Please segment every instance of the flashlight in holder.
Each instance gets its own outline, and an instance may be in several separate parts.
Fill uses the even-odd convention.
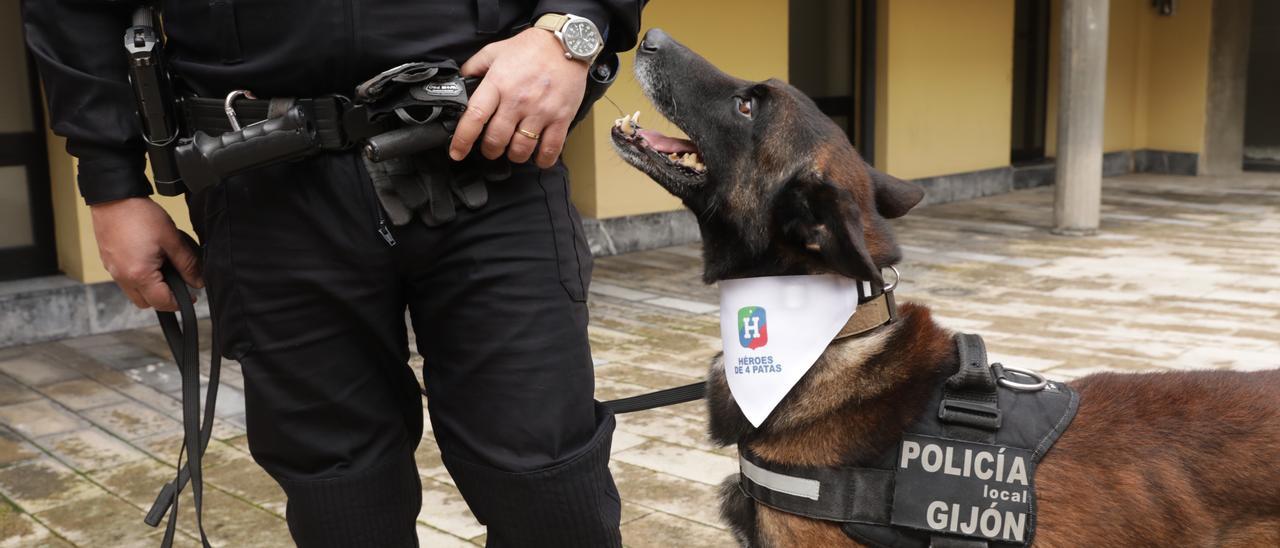
[[[134,13],[132,26],[125,32],[124,45],[128,55],[129,77],[137,105],[137,111],[146,143],[156,189],[159,194],[167,196],[176,196],[185,192],[186,188],[178,171],[174,154],[179,134],[175,113],[175,104],[170,80],[163,66],[163,44],[162,33],[157,31],[155,15],[151,8],[143,6]]]

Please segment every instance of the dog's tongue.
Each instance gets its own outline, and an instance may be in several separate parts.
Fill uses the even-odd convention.
[[[697,148],[691,140],[675,138],[666,136],[657,131],[646,129],[638,129],[637,132],[650,146],[653,150],[663,153],[675,153],[698,152]]]

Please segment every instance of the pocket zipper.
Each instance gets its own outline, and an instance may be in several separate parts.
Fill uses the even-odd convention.
[[[371,181],[362,179],[360,182],[362,191],[372,210],[374,218],[376,221],[376,232],[385,242],[389,247],[393,247],[397,245],[397,241],[391,231],[387,223],[381,207],[379,199]],[[358,172],[363,170],[363,166],[359,164],[360,160],[356,160],[357,164],[356,168]]]
[[[386,223],[380,211],[378,213],[378,228],[377,232],[390,247],[394,247],[397,243],[397,242]]]
[[[370,186],[366,189],[366,193],[373,193],[370,201],[377,223],[376,231],[386,243],[389,247],[393,247],[398,243],[386,222],[385,218],[376,193]]]

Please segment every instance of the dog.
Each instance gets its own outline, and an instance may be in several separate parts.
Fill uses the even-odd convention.
[[[703,244],[705,283],[748,277],[830,273],[881,283],[881,271],[902,259],[887,219],[903,216],[923,198],[923,188],[874,170],[861,159],[844,135],[803,93],[779,80],[752,82],[731,77],[656,28],[646,34],[636,53],[635,76],[656,109],[690,137],[681,140],[639,127],[627,116],[613,128],[611,138],[620,156],[682,201],[697,218]],[[1141,374],[1094,374],[1069,383],[1081,397],[1075,420],[1039,464],[1035,478],[1038,507],[1035,543],[1040,546],[1280,546],[1280,370],[1248,373],[1217,371]],[[960,367],[953,335],[933,321],[925,305],[903,303],[896,320],[872,332],[833,343],[758,428],[748,422],[733,400],[719,356],[711,366],[707,383],[711,439],[721,445],[740,444],[767,462],[804,467],[861,467],[897,444],[906,428],[925,408],[930,393]],[[760,504],[743,493],[736,474],[722,485],[721,515],[740,544],[755,547],[818,547],[861,546],[836,523],[802,517]]]

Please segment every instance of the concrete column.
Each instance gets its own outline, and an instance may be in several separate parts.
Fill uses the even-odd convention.
[[[1056,177],[1056,194],[1054,212],[1054,233],[1070,235],[1089,235],[1095,233],[1099,225],[1101,193],[1102,157],[1107,56],[1109,0],[1062,0],[1058,103]]]
[[[1202,158],[1199,164],[1199,173],[1203,175],[1220,175],[1242,173],[1250,23],[1253,2],[1249,0],[1214,0],[1212,15],[1208,86],[1206,98],[1206,119]]]

